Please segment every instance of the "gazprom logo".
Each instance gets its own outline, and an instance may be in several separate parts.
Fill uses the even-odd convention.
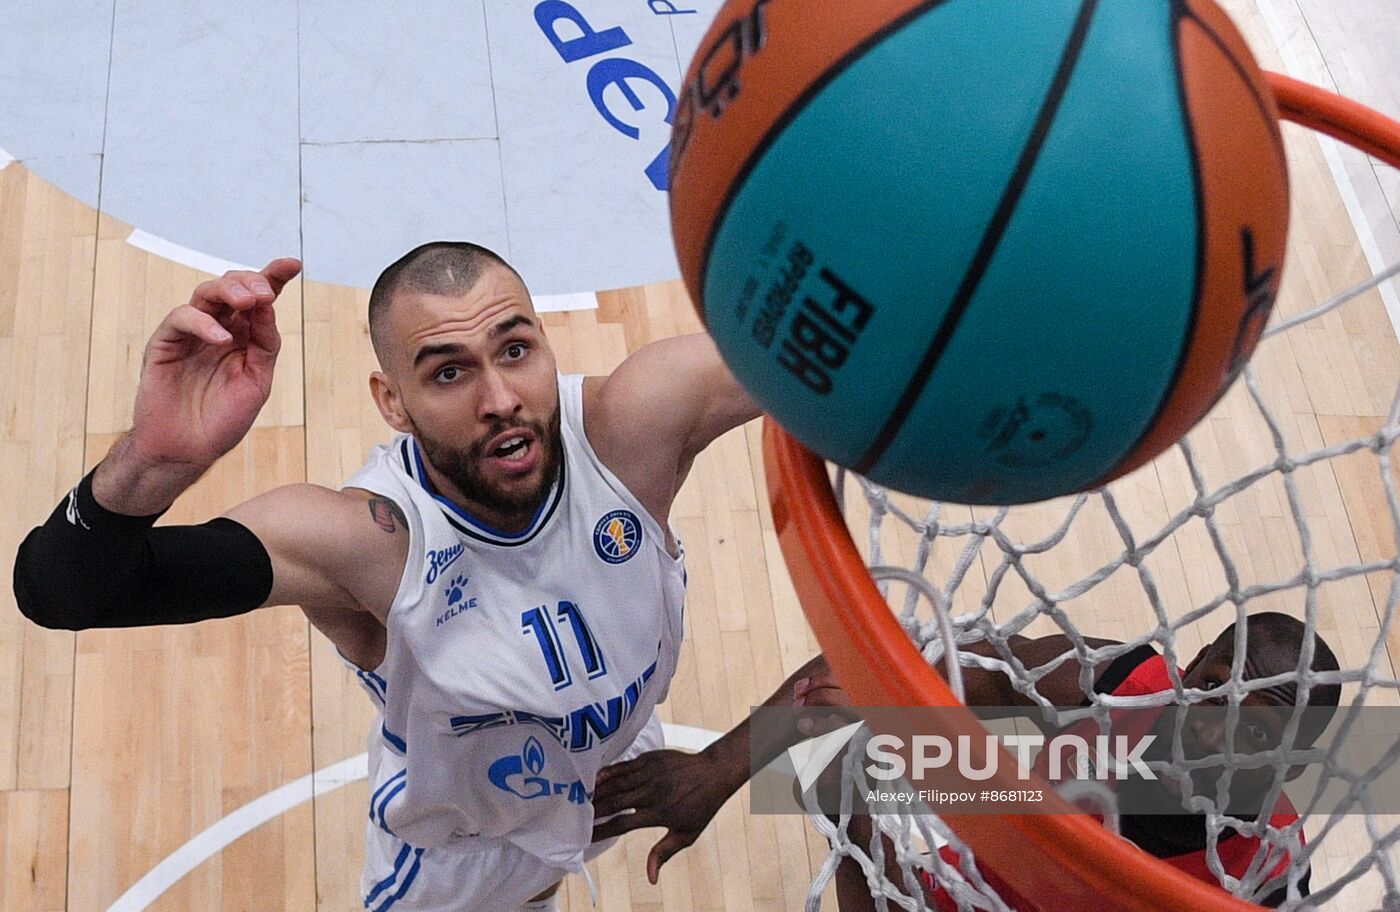
[[[527,741],[522,752],[522,757],[525,768],[533,775],[539,775],[545,767],[545,754],[542,746],[536,738],[530,737]]]
[[[530,800],[555,796],[565,796],[569,802],[579,805],[586,804],[592,797],[581,780],[563,781],[552,781],[543,775],[546,764],[546,757],[542,744],[532,735],[526,742],[520,754],[511,754],[500,758],[492,763],[488,771],[488,779],[497,788],[523,799]]]
[[[595,526],[593,537],[595,551],[601,559],[610,564],[620,564],[630,559],[637,551],[641,543],[643,535],[641,525],[636,515],[627,510],[617,510],[604,515]]]

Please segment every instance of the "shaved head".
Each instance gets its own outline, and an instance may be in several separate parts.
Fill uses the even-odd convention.
[[[421,446],[429,487],[493,527],[513,532],[527,527],[561,473],[563,451],[557,364],[523,279],[498,254],[478,245],[462,242],[433,242],[412,250],[382,272],[369,297],[369,330],[381,370],[370,373],[371,392],[386,422],[397,432],[411,434]]]
[[[485,272],[493,268],[504,268],[520,279],[518,272],[496,253],[484,247],[466,242],[432,242],[415,248],[384,270],[372,289],[368,311],[369,326],[372,344],[382,369],[388,370],[389,336],[387,319],[394,296],[401,292],[440,295],[460,296],[472,290]]]
[[[1279,612],[1266,612],[1247,617],[1248,654],[1256,668],[1256,677],[1265,677],[1291,672],[1297,668],[1307,633],[1306,623],[1296,618]],[[1313,634],[1314,649],[1311,664],[1311,671],[1337,671],[1340,664],[1323,637]],[[1339,702],[1341,687],[1334,684],[1319,684],[1311,687],[1309,704],[1317,706],[1336,706]],[[1222,650],[1233,652],[1236,625],[1231,624],[1216,641]]]
[[[1290,673],[1297,669],[1308,631],[1304,622],[1287,614],[1275,612],[1266,612],[1247,617],[1246,677],[1255,679]],[[1339,706],[1342,687],[1337,684],[1311,684],[1308,694],[1308,705],[1323,710]],[[1312,672],[1330,672],[1339,670],[1339,663],[1332,650],[1322,636],[1313,633]],[[1312,744],[1332,717],[1333,712],[1315,712],[1306,717],[1300,735],[1304,744]],[[1221,661],[1228,662],[1234,653],[1236,625],[1231,624],[1206,651],[1215,651]],[[1297,686],[1291,682],[1268,689],[1294,706],[1298,701]]]

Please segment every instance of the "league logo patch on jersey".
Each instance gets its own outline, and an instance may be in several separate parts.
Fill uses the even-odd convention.
[[[593,537],[595,550],[600,558],[609,564],[620,564],[630,559],[639,549],[642,539],[642,527],[636,515],[627,510],[618,510],[606,514],[595,526]]]

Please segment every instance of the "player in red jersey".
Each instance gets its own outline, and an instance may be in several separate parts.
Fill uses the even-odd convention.
[[[664,826],[669,830],[648,858],[648,874],[654,882],[664,861],[695,841],[719,808],[748,778],[751,746],[757,756],[772,757],[813,732],[753,732],[748,719],[698,755],[660,750],[602,771],[595,800],[598,816],[631,811],[597,827],[598,839],[643,827]],[[1120,817],[1121,833],[1144,851],[1208,882],[1217,882],[1207,866],[1205,816],[1189,814],[1125,814]],[[1249,618],[1244,680],[1267,678],[1296,670],[1306,628],[1299,620],[1280,613],[1262,613]],[[1149,646],[1141,646],[1093,668],[1094,693],[1118,696],[1145,695],[1172,689],[1166,659]],[[819,656],[790,678],[764,705],[834,708],[836,718],[851,701]],[[1213,690],[1230,680],[1236,628],[1232,625],[1195,657],[1181,673],[1185,689]],[[1016,690],[1007,674],[973,666],[963,668],[965,692],[969,706],[1030,707],[1034,702]],[[1280,742],[1289,712],[1253,712],[1236,733],[1235,749],[1244,753],[1266,750]],[[1079,662],[1064,662],[1036,683],[1037,692],[1059,708],[1089,705],[1079,680]],[[1025,668],[1038,668],[1075,649],[1068,637],[1060,635],[1039,638],[1011,637],[1007,644]],[[1216,844],[1226,874],[1242,878],[1261,843],[1258,838],[1227,829]],[[841,912],[862,912],[875,907],[863,873],[856,863],[847,859],[837,872]],[[1231,779],[1231,800],[1261,796],[1273,782],[1273,768],[1236,769]],[[1249,692],[1242,700],[1242,707],[1291,709],[1298,701],[1297,687],[1291,682]],[[1340,699],[1340,685],[1318,684],[1309,689],[1308,706],[1335,708]],[[1337,671],[1338,663],[1327,643],[1317,635],[1311,668],[1316,672]],[[955,909],[952,898],[924,871],[925,900],[935,908]],[[1331,714],[1306,716],[1297,744],[1312,743]],[[1281,795],[1269,823],[1282,828],[1298,819],[1286,795]],[[1223,733],[1194,730],[1186,733],[1193,746],[1209,753]],[[1211,795],[1218,771],[1202,770],[1193,775],[1196,792]],[[852,840],[869,842],[869,817],[856,815],[849,824]],[[962,649],[990,658],[1004,658],[985,640]],[[1269,858],[1270,877],[1287,871],[1289,857]],[[1007,886],[987,878],[1013,909],[1018,898]],[[1287,895],[1281,887],[1260,901],[1265,906],[1278,906]],[[1091,650],[1116,645],[1114,640],[1084,638]],[[903,882],[903,875],[893,865],[886,874],[895,885]],[[1225,705],[1223,694],[1194,705]],[[956,867],[958,856],[944,848],[943,859]],[[1307,894],[1306,874],[1299,887]]]

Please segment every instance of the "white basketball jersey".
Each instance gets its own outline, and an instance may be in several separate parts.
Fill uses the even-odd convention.
[[[346,483],[390,498],[405,511],[412,535],[408,560],[388,618],[388,646],[383,666],[360,677],[383,709],[379,737],[370,741],[371,820],[414,847],[468,846],[479,840],[503,839],[557,867],[576,868],[591,839],[595,775],[628,748],[666,695],[682,641],[684,562],[667,554],[663,529],[598,458],[584,435],[581,376],[560,376],[562,471],[527,530],[514,535],[492,530],[434,491],[415,440],[406,434],[375,450],[364,468]]]

